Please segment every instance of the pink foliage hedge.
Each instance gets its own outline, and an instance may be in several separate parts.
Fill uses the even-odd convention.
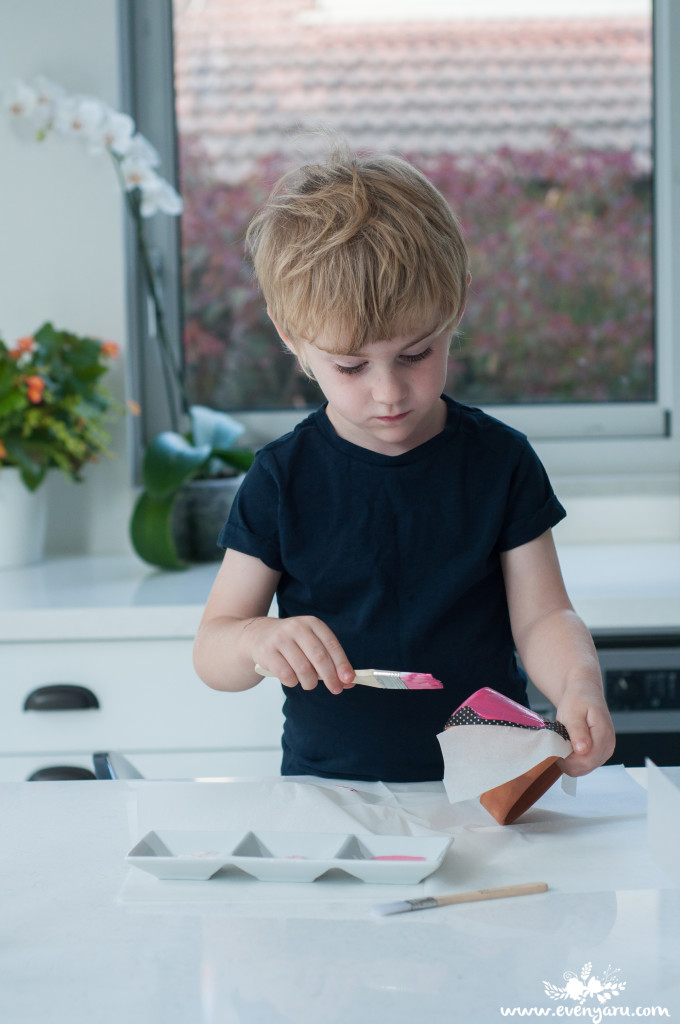
[[[448,392],[463,401],[477,403],[572,401],[640,401],[654,398],[653,291],[651,181],[637,170],[631,153],[579,149],[565,132],[555,132],[553,148],[539,152],[501,150],[476,157],[407,155],[446,196],[462,223],[471,254],[472,286],[466,314],[451,352]],[[216,182],[195,141],[183,139],[181,151],[182,183],[185,211],[182,222],[185,319],[185,352],[193,400],[230,409],[291,407],[318,403],[319,394],[282,350],[243,258],[243,239],[248,222],[285,166],[278,157],[262,160],[247,180],[235,186]]]

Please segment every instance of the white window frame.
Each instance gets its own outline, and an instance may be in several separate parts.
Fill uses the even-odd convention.
[[[672,0],[654,0],[655,98],[654,240],[656,351],[656,401],[647,403],[580,403],[492,406],[487,411],[528,434],[552,475],[576,477],[603,476],[612,477],[662,478],[674,486],[680,479],[680,109],[680,62],[671,58],[680,51],[680,5]],[[162,83],[173,81],[172,0],[119,0],[124,104],[160,152],[164,174],[171,179],[177,176],[176,131],[172,89],[162,88]],[[152,344],[144,344],[149,325],[145,299],[136,267],[136,255],[132,238],[128,250],[129,263],[130,328],[146,418],[141,425],[140,445],[168,423],[160,390],[152,387],[157,375]],[[181,282],[179,272],[179,234],[173,218],[155,218],[149,222],[150,235],[163,276],[164,292],[178,349],[181,318]],[[249,429],[251,443],[265,442],[290,428],[306,414],[296,411],[268,412],[254,410],[235,414]]]

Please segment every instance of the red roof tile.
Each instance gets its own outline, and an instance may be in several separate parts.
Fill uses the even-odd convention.
[[[314,0],[176,0],[176,75],[179,133],[198,137],[213,162],[216,175],[232,181],[245,175],[257,157],[291,151],[307,157],[319,143],[291,136],[295,129],[325,125],[343,134],[353,147],[426,153],[487,151],[503,145],[530,149],[547,145],[554,126],[567,127],[585,145],[634,151],[642,167],[649,167],[651,144],[651,47],[649,22],[641,18],[545,21],[485,22],[445,21],[339,24],[303,20],[315,8]]]

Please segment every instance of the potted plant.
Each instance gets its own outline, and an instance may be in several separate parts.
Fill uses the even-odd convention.
[[[120,355],[116,343],[76,335],[46,323],[33,336],[21,338],[11,350],[0,338],[0,467],[14,466],[28,491],[34,491],[43,481],[49,468],[58,468],[74,481],[82,481],[81,470],[84,464],[108,452],[109,436],[103,425],[120,407],[100,379],[108,370],[108,361]]]
[[[50,469],[59,470],[74,481],[82,481],[82,467],[108,453],[109,436],[105,424],[122,409],[102,381],[111,360],[120,354],[114,342],[79,336],[46,323],[33,336],[20,338],[11,349],[0,338],[0,491],[3,508],[3,544],[8,548],[0,550],[0,564],[5,566],[30,563],[40,556],[46,521],[46,503],[35,496],[26,502],[26,495],[39,489]]]
[[[157,337],[167,396],[171,429],[158,434],[146,448],[142,472],[144,488],[135,505],[130,526],[132,545],[139,556],[149,563],[167,569],[184,568],[190,560],[203,557],[189,541],[193,522],[197,523],[196,505],[185,494],[194,479],[233,480],[231,485],[218,484],[218,489],[228,492],[220,507],[226,517],[234,477],[245,472],[252,462],[253,452],[233,444],[244,430],[229,414],[188,403],[183,368],[170,343],[160,296],[144,230],[144,220],[160,211],[175,217],[183,211],[182,199],[173,187],[157,173],[160,158],[146,138],[136,131],[133,119],[92,97],[67,94],[61,87],[41,76],[30,83],[15,81],[9,86],[5,104],[19,132],[43,140],[52,132],[82,140],[92,152],[106,152],[110,156],[134,225],[142,273],[155,312]],[[212,532],[211,557],[218,557],[217,532]],[[175,397],[179,396],[179,413]]]
[[[248,449],[235,447],[234,443],[243,431],[243,427],[226,414],[202,406],[191,406],[189,410],[191,429],[187,436],[171,430],[157,435],[146,449],[142,469],[144,490],[137,500],[131,522],[131,539],[136,552],[149,563],[168,569],[182,569],[188,562],[213,560],[218,556],[217,537],[244,472],[252,465],[254,454]]]

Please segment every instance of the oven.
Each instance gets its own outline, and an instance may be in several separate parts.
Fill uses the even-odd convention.
[[[607,701],[615,728],[617,740],[615,752],[609,763],[622,763],[628,766],[642,766],[647,756],[660,765],[676,765],[680,763],[680,630],[614,630],[593,633],[602,671]]]
[[[606,630],[592,631],[602,672],[606,696],[616,733],[616,749],[608,764],[623,764],[629,767],[644,766],[646,756],[659,765],[680,765],[680,630],[649,629]],[[554,709],[540,692],[529,682],[528,691],[529,705],[547,718],[554,717]]]

